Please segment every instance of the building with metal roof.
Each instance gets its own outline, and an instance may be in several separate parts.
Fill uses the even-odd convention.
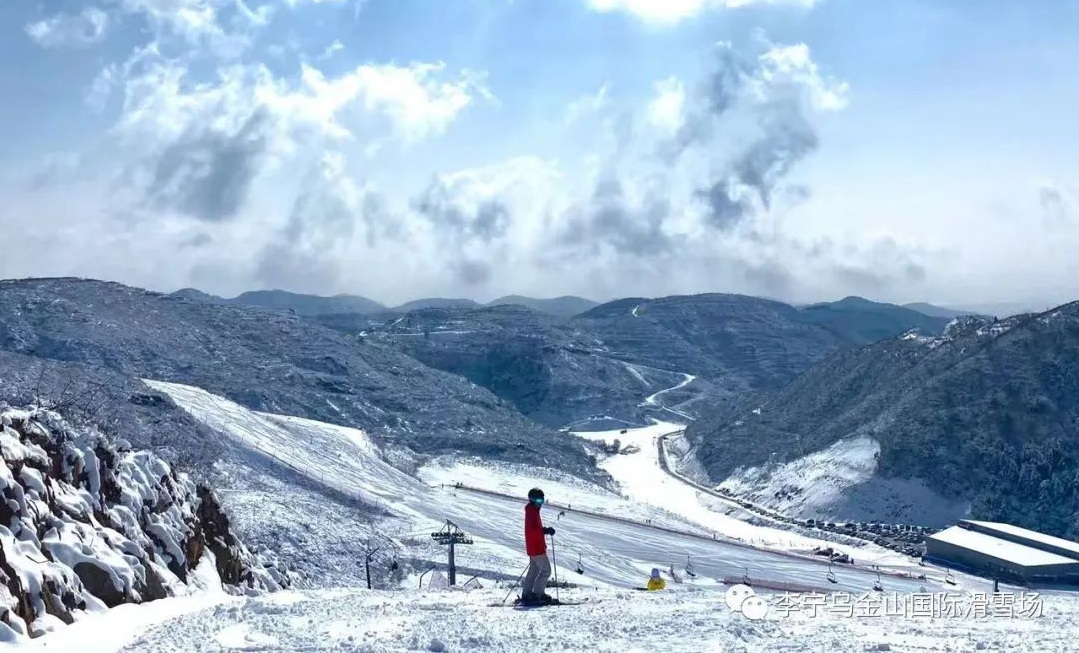
[[[927,537],[925,560],[989,578],[1021,583],[1079,584],[1079,543],[1073,542],[1008,524],[962,519],[957,525]]]

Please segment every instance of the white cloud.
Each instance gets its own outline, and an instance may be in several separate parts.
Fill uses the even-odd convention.
[[[105,37],[109,23],[109,17],[103,10],[91,6],[78,14],[60,14],[26,26],[25,30],[28,36],[42,47],[49,48],[71,47],[75,48],[84,47],[101,42]]]
[[[450,78],[442,64],[384,65],[361,65],[339,76],[329,76],[314,66],[304,65],[298,79],[276,77],[265,65],[233,65],[220,68],[212,82],[193,78],[190,68],[180,60],[155,60],[130,73],[126,81],[124,109],[114,131],[142,142],[173,138],[195,123],[217,128],[234,129],[256,108],[264,109],[285,134],[300,131],[333,141],[354,139],[354,130],[373,118],[382,118],[392,129],[375,136],[384,140],[388,134],[407,144],[443,133],[476,96],[487,93],[479,78],[469,72]],[[286,151],[296,143],[283,143]]]
[[[327,60],[345,49],[345,47],[338,39],[329,44],[318,58],[321,61]]]
[[[218,57],[237,58],[249,48],[257,31],[267,26],[273,17],[275,8],[274,0],[262,0],[262,4],[254,6],[243,0],[117,0],[122,11],[129,15],[138,16],[145,20],[152,34],[154,43],[178,42],[195,47],[187,51],[188,56],[208,54]]]
[[[610,102],[608,86],[605,84],[594,93],[585,95],[574,100],[567,106],[564,117],[564,123],[572,124],[601,113],[607,108]]]
[[[788,46],[774,46],[760,56],[760,69],[759,78],[753,81],[753,89],[760,99],[768,101],[785,92],[804,94],[814,108],[822,110],[842,110],[848,105],[850,86],[845,82],[829,79],[821,75],[818,66],[811,56],[809,47],[805,43]]]
[[[472,104],[476,95],[491,98],[491,94],[484,84],[483,77],[466,71],[456,80],[446,81],[439,78],[445,69],[445,65],[420,63],[409,66],[387,65],[363,65],[333,82],[328,82],[314,68],[305,70],[305,82],[318,93],[336,97],[338,101],[355,99],[368,111],[383,113],[389,117],[401,135],[410,143],[443,133],[462,111]]]
[[[628,13],[646,22],[663,25],[674,24],[695,16],[706,10],[713,9],[731,9],[753,5],[790,5],[806,7],[812,7],[818,0],[587,0],[589,7],[598,12],[612,12],[616,11]]]
[[[735,71],[732,104],[745,120],[734,131],[712,114],[716,106],[693,85],[674,77],[656,83],[653,96],[636,107],[619,106],[606,85],[549,117],[566,125],[549,136],[559,160],[524,155],[476,167],[500,151],[492,148],[468,159],[472,167],[434,176],[420,193],[393,176],[433,152],[433,167],[453,170],[460,153],[416,149],[445,133],[478,102],[494,101],[482,74],[450,71],[442,63],[323,65],[319,53],[334,55],[341,44],[302,38],[272,66],[256,62],[260,51],[251,47],[279,7],[321,4],[315,0],[216,0],[117,0],[147,37],[125,64],[105,67],[92,84],[87,101],[96,108],[120,103],[120,115],[99,150],[54,171],[49,198],[30,208],[18,200],[0,208],[0,223],[12,220],[18,233],[39,234],[58,272],[106,277],[159,287],[197,285],[226,294],[265,284],[312,292],[361,291],[392,301],[427,294],[577,293],[596,296],[714,290],[717,277],[727,290],[807,297],[857,282],[884,284],[911,266],[906,246],[880,246],[859,237],[829,247],[788,236],[761,215],[781,211],[789,170],[814,150],[813,112],[842,109],[849,89],[821,73],[806,46],[765,46]],[[681,137],[697,112],[718,123],[684,147],[692,152],[672,162],[657,159],[657,144]],[[739,216],[725,229],[701,205],[701,188],[722,181]],[[652,8],[687,17],[707,6],[735,6],[740,3],[672,0]],[[0,263],[7,274],[38,273],[42,262],[10,257]],[[643,3],[606,1],[607,10],[650,11]],[[110,257],[83,247],[98,234]],[[79,221],[69,220],[71,203],[80,206]],[[381,271],[370,287],[355,285]],[[557,151],[557,143],[573,140],[574,147]],[[743,197],[750,197],[754,210],[743,210]],[[305,53],[300,42],[319,44]]]
[[[85,100],[89,106],[96,111],[101,112],[118,82],[119,68],[114,65],[109,65],[102,69],[94,79],[91,84]]]
[[[397,270],[379,284],[386,296],[400,298],[429,293],[542,292],[544,287],[588,294],[616,293],[625,280],[650,276],[643,293],[698,290],[714,269],[729,275],[733,289],[774,294],[804,290],[790,270],[813,270],[818,281],[836,277],[810,247],[790,238],[721,228],[700,206],[699,189],[711,180],[715,143],[731,136],[720,131],[692,146],[702,156],[670,165],[655,158],[656,140],[675,138],[695,111],[713,111],[716,104],[675,77],[657,82],[653,98],[635,109],[636,121],[606,120],[601,128],[619,133],[581,161],[559,162],[527,156],[436,176],[422,193],[380,193],[362,179],[367,151],[379,163],[388,145],[410,146],[443,133],[479,98],[489,95],[482,78],[468,73],[450,74],[442,64],[363,64],[335,75],[305,63],[296,77],[279,77],[263,65],[222,65],[213,79],[198,79],[184,59],[167,60],[150,47],[125,72],[123,113],[113,132],[124,145],[116,154],[136,163],[124,171],[125,187],[154,190],[127,203],[146,220],[167,220],[166,233],[190,236],[192,217],[200,219],[208,235],[204,245],[181,254],[202,261],[183,285],[226,270],[237,287],[269,283],[320,292],[358,290],[346,283],[369,268]],[[747,69],[725,59],[720,64],[745,72],[731,91],[741,112],[801,118],[804,108],[840,108],[845,91],[839,83],[824,79],[806,49],[770,47],[753,56]],[[762,198],[782,189],[787,170],[803,155],[783,140],[754,142],[736,170],[742,185],[755,184]],[[613,101],[606,86],[574,102],[567,113],[574,118],[608,111]]]
[[[672,133],[682,124],[686,97],[684,85],[678,78],[671,77],[656,83],[655,88],[656,94],[649,104],[646,112],[647,118],[652,125],[668,133]]]
[[[154,27],[171,29],[175,33],[193,39],[209,34],[222,34],[222,29],[217,23],[218,8],[230,4],[219,0],[121,0],[123,8],[128,12],[143,15]]]

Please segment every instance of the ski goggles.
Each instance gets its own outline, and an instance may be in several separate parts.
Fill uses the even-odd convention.
[[[531,499],[531,502],[537,505],[542,505],[545,503],[545,499],[541,497],[539,498],[535,498]]]

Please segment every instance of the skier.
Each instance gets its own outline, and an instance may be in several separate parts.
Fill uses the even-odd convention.
[[[524,529],[526,552],[529,557],[529,566],[523,582],[520,605],[536,605],[553,604],[556,600],[544,592],[551,574],[551,566],[547,554],[545,535],[555,535],[555,528],[544,527],[539,513],[545,501],[544,492],[538,488],[534,488],[528,492],[528,502],[525,507]]]
[[[653,591],[664,590],[666,587],[666,582],[661,575],[661,571],[657,568],[653,568],[649,579],[646,586],[648,591]]]

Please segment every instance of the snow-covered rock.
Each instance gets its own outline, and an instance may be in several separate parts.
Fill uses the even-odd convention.
[[[63,624],[71,624],[87,611],[187,594],[205,586],[204,579],[191,572],[203,561],[210,561],[216,569],[215,581],[233,593],[255,594],[291,585],[290,573],[250,552],[231,532],[229,521],[211,491],[170,468],[166,462],[148,451],[130,451],[124,442],[114,442],[93,427],[72,427],[57,413],[39,409],[0,409],[0,452],[5,463],[0,470],[0,641],[41,635]]]

